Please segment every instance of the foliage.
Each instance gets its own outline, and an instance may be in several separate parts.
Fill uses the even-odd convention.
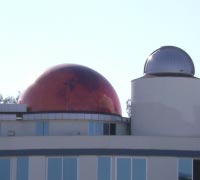
[[[20,92],[17,93],[19,94],[15,97],[11,96],[4,97],[2,96],[4,95],[0,94],[0,104],[17,104],[20,94]]]
[[[131,99],[128,99],[126,102],[126,110],[129,118],[130,116],[131,118]]]

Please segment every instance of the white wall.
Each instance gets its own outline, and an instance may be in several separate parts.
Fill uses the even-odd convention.
[[[0,104],[0,112],[6,112],[4,111],[9,112],[26,112],[27,108],[25,104]]]
[[[97,180],[97,157],[95,156],[84,156],[86,157],[82,156],[84,157],[79,157],[78,165],[79,169],[78,170],[79,174],[78,175],[78,180]]]
[[[29,180],[46,180],[46,158],[43,156],[29,156]]]
[[[155,77],[151,78],[142,78],[132,81],[132,110],[131,129],[133,135],[158,136],[181,136],[200,137],[200,80],[195,78],[183,77]]]
[[[76,135],[87,135],[88,133],[88,121],[73,120],[69,121],[71,120],[64,121],[66,120],[52,120],[50,121],[49,122],[49,135],[55,136],[62,135],[66,136],[69,135],[69,136]]]
[[[1,127],[0,133],[1,133],[0,135],[3,136],[8,136],[8,132],[10,131],[14,131],[15,132],[15,136],[35,136],[36,132],[35,127],[35,122],[33,121],[26,122],[22,121],[1,121],[0,124],[0,129]]]
[[[149,157],[147,163],[147,174],[148,180],[178,180],[178,167],[177,158],[167,157]]]

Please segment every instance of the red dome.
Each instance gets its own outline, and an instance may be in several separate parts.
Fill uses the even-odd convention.
[[[114,89],[110,83],[101,75],[95,71],[89,68],[83,66],[70,64],[66,64],[62,65],[59,65],[49,69],[45,72],[23,93],[19,102],[21,104],[27,104],[29,111],[36,112],[62,111],[70,112],[107,113],[121,115],[121,108],[119,100],[117,95]]]

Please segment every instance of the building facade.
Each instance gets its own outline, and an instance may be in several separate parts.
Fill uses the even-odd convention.
[[[18,104],[0,104],[0,180],[117,180],[200,180],[200,170],[200,99],[198,95],[200,88],[200,80],[194,76],[194,66],[192,60],[186,52],[176,47],[170,46],[164,46],[153,52],[146,61],[144,69],[144,76],[132,81],[131,102],[131,118],[122,117],[120,104],[116,92],[108,81],[98,73],[88,68],[77,65],[60,65],[52,68],[43,73],[22,95]]]

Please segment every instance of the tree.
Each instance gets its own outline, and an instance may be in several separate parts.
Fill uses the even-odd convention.
[[[18,95],[16,97],[10,96],[8,96],[4,98],[2,94],[0,94],[0,104],[17,104],[17,103],[19,99],[20,93],[18,90]]]
[[[131,103],[131,99],[128,99],[126,102],[126,110],[129,118],[130,116],[131,118],[131,110],[132,104]]]
[[[4,103],[3,102],[3,97],[0,93],[0,104]]]

